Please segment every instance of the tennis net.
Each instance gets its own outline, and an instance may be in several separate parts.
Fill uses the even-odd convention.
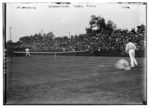
[[[60,56],[58,55],[62,56],[60,55],[67,56],[83,56],[87,55],[88,51],[89,50],[83,50],[81,51],[71,51],[57,52],[30,52],[31,55],[49,55]],[[24,51],[14,51],[13,54],[14,52],[14,56],[26,56],[26,52]]]

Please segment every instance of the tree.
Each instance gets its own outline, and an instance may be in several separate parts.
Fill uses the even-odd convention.
[[[47,35],[47,37],[55,38],[54,37],[54,36],[53,32],[49,32]]]
[[[31,40],[29,36],[23,36],[25,37],[21,37],[19,40],[20,42],[25,43],[30,43]]]
[[[106,25],[106,30],[110,32],[111,32],[115,30],[116,30],[116,24],[115,24],[110,20],[109,19]]]
[[[105,30],[106,26],[105,21],[105,19],[99,16],[98,18],[97,16],[97,24],[98,30],[102,31]]]
[[[137,33],[142,34],[146,33],[145,32],[145,25],[141,24],[143,25],[137,26]]]
[[[51,46],[52,48],[54,44],[53,37],[54,39],[54,34],[52,32],[48,32],[50,33],[44,35],[43,38],[43,50],[47,51],[51,49]]]

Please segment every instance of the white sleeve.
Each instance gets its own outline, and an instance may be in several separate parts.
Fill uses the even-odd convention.
[[[128,45],[127,43],[125,50],[125,52],[128,52]]]
[[[135,51],[136,49],[136,45],[134,43]]]

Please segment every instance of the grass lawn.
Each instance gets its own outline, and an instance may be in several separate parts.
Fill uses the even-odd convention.
[[[13,63],[7,63],[7,69],[6,67],[7,74],[6,79],[6,104],[142,104],[146,97],[145,96],[146,90],[144,89],[145,87],[146,74],[144,58],[137,58],[138,63],[137,67],[128,71],[116,69],[114,65],[121,57],[96,57],[74,56],[58,56],[55,59],[54,56],[35,55],[28,57],[14,57]],[[123,58],[127,60],[129,58]]]

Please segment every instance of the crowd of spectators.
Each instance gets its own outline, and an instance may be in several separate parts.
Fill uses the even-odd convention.
[[[145,46],[145,39],[146,41],[145,32],[145,26],[143,25],[137,26],[137,28],[130,30],[130,31],[126,29],[119,29],[113,28],[113,24],[110,20],[108,24],[105,24],[104,18],[97,18],[99,26],[99,29],[95,30],[92,29],[92,26],[93,22],[91,23],[90,21],[91,27],[86,29],[86,34],[81,34],[73,36],[74,35],[68,36],[70,37],[65,36],[61,37],[55,37],[53,33],[51,32],[50,32],[46,34],[41,34],[41,33],[30,36],[25,36],[20,38],[18,42],[14,43],[13,42],[13,47],[16,48],[25,48],[27,47],[31,49],[31,51],[92,51],[111,50],[119,50],[123,52],[124,52],[125,47],[126,43],[127,45],[128,39],[132,39],[136,45],[138,50],[143,50]],[[6,46],[9,47],[10,43],[9,41]],[[103,29],[101,25],[101,24],[103,24]]]
[[[29,36],[21,38],[16,44],[16,47],[14,44],[14,47],[23,48],[29,47],[33,51],[74,51],[91,50],[99,50],[97,51],[104,50],[124,50],[125,46],[128,41],[129,37],[130,39],[131,37],[136,44],[138,49],[142,49],[144,46],[144,34],[136,34],[138,33],[133,34],[132,32],[125,31],[125,30],[120,32],[120,30],[116,31],[114,31],[109,35],[105,33],[91,34],[84,34],[68,37],[54,37],[42,36],[41,34],[33,36]]]

